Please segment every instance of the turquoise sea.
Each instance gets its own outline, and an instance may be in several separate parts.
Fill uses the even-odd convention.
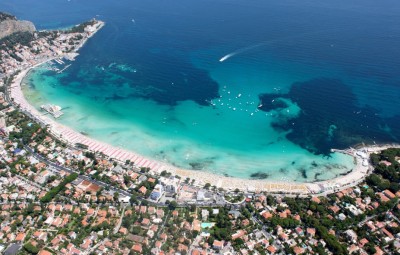
[[[24,82],[24,92],[29,101],[38,108],[45,103],[57,104],[64,108],[65,113],[58,121],[94,138],[180,167],[244,178],[264,178],[276,180],[310,181],[330,179],[353,169],[352,157],[330,153],[330,148],[345,148],[361,143],[398,142],[400,137],[400,82],[400,4],[396,1],[331,1],[309,0],[303,1],[285,0],[277,1],[263,0],[143,1],[45,0],[41,1],[3,0],[0,4],[0,10],[11,12],[19,18],[33,21],[38,29],[64,28],[92,18],[102,19],[107,25],[81,49],[80,55],[67,70],[60,74],[48,70],[43,66],[31,72]]]

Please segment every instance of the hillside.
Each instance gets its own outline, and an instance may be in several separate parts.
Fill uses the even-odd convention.
[[[0,13],[0,39],[1,39],[15,33],[20,32],[32,32],[36,31],[36,29],[33,23],[28,21],[21,21],[17,20],[14,16],[1,12]]]

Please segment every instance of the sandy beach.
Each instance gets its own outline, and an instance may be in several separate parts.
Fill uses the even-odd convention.
[[[130,160],[138,167],[149,167],[153,173],[160,173],[165,170],[172,173],[180,176],[184,179],[189,178],[195,181],[195,185],[202,186],[207,183],[226,190],[239,189],[245,191],[263,191],[286,194],[301,195],[326,194],[355,185],[361,182],[371,171],[368,159],[370,154],[391,147],[398,147],[398,145],[372,146],[368,146],[357,149],[351,149],[341,152],[352,155],[355,161],[355,168],[349,173],[330,180],[312,183],[305,183],[285,182],[262,180],[249,180],[222,176],[206,172],[184,169],[180,169],[164,162],[154,160],[133,152],[120,148],[95,140],[57,122],[50,116],[46,115],[38,110],[28,103],[22,91],[22,81],[30,70],[53,59],[67,57],[66,55],[60,55],[45,59],[21,71],[14,79],[9,89],[9,95],[16,107],[32,116],[33,118],[49,127],[49,131],[57,138],[73,146],[77,143],[87,145],[90,151],[101,153],[109,157],[124,163],[126,160]],[[74,51],[77,52],[94,33],[93,33]],[[105,24],[103,22],[97,31]]]

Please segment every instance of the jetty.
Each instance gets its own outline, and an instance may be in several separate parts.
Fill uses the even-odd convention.
[[[60,110],[63,109],[59,106],[50,104],[46,104],[41,106],[41,109],[47,112],[53,116],[54,118],[58,118],[62,116],[64,113]]]
[[[62,69],[57,71],[57,73],[61,73],[65,70],[70,66],[72,65],[70,64],[66,66]]]
[[[60,59],[62,58],[55,58],[54,61],[61,65],[65,64],[65,62]]]

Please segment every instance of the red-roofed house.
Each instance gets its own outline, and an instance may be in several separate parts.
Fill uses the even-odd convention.
[[[316,232],[315,228],[307,228],[307,230],[306,231],[308,236],[314,237]]]
[[[142,245],[140,244],[136,244],[132,246],[132,250],[135,252],[139,253],[140,255],[142,252]]]
[[[396,197],[395,194],[394,194],[389,190],[385,189],[387,190],[384,190],[383,192],[388,198],[393,199]]]
[[[318,204],[321,202],[319,198],[315,196],[313,197],[312,197],[311,201],[312,201]]]
[[[19,233],[15,239],[15,241],[19,242],[23,242],[24,238],[25,240],[26,234],[22,232],[20,233]]]
[[[37,254],[40,255],[52,255],[52,253],[46,250],[42,250]]]
[[[304,249],[298,246],[295,246],[293,249],[294,253],[297,254],[303,254],[304,253]]]
[[[221,250],[223,247],[223,241],[214,240],[213,244],[213,248],[219,250]]]
[[[270,212],[266,211],[262,213],[262,216],[266,219],[271,218],[273,216]]]
[[[148,189],[144,186],[142,186],[138,191],[143,194],[146,194],[147,190]]]
[[[272,254],[274,254],[276,251],[277,250],[275,246],[271,245],[267,247],[267,250]]]

